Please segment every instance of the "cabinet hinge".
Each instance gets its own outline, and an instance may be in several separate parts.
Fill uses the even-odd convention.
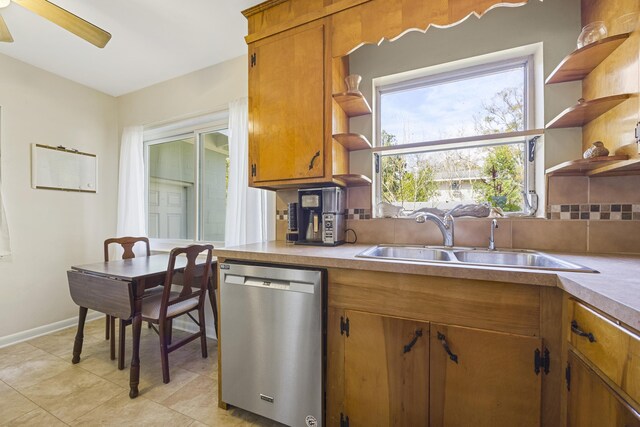
[[[251,176],[254,177],[256,176],[256,165],[255,163],[251,165]]]
[[[548,349],[545,349],[543,353],[537,348],[534,353],[534,372],[538,375],[542,369],[545,374],[549,374],[550,362],[550,353]]]
[[[345,318],[341,316],[340,323],[340,331],[341,335],[346,334],[347,338],[349,335],[349,329],[350,327],[348,318],[347,317],[345,321]]]
[[[571,379],[571,367],[570,363],[567,363],[567,366],[565,370],[565,377],[567,389],[567,391],[570,391]]]
[[[349,417],[344,415],[343,413],[340,413],[340,427],[349,427]]]
[[[250,67],[252,68],[256,66],[257,61],[256,57],[256,53],[253,53],[250,58]]]

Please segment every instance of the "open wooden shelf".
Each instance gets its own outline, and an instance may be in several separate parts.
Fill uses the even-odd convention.
[[[340,133],[332,135],[336,141],[342,145],[349,151],[355,151],[372,148],[371,144],[365,136],[357,133]]]
[[[614,51],[629,37],[630,33],[624,33],[605,38],[576,50],[564,58],[549,76],[545,83],[550,84],[580,80],[586,76]]]
[[[347,92],[343,93],[333,94],[333,97],[349,117],[354,117],[369,114],[371,114],[372,111],[365,97],[359,92]]]
[[[369,185],[372,183],[371,179],[364,175],[352,174],[344,174],[340,175],[333,175],[334,180],[339,180],[343,182],[348,187],[353,187]]]
[[[633,159],[623,160],[609,164],[590,171],[585,175],[592,177],[617,176],[630,175],[636,175],[640,174],[640,158],[631,158]]]
[[[547,129],[558,128],[563,128],[580,127],[593,120],[626,100],[630,98],[631,94],[622,94],[599,98],[577,104],[565,110],[549,122],[546,126]]]
[[[581,159],[565,162],[550,168],[545,171],[548,176],[579,175],[585,175],[590,172],[597,169],[614,164],[620,163],[622,161],[628,160],[628,156],[624,155],[619,156],[605,156],[586,159]]]

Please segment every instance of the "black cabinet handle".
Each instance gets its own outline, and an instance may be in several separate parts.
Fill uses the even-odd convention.
[[[457,364],[458,362],[458,356],[451,351],[449,346],[446,340],[446,336],[438,331],[437,335],[438,341],[439,339],[444,349],[449,356],[450,360],[451,360]]]
[[[572,320],[571,325],[571,329],[572,333],[576,334],[582,337],[586,337],[589,341],[591,343],[595,342],[596,340],[593,334],[589,332],[589,333],[585,332],[580,329],[578,324],[576,320]]]
[[[313,169],[315,160],[320,156],[320,151],[317,151],[314,155],[310,161],[309,166],[309,170],[311,170]]]
[[[412,347],[416,344],[417,340],[423,335],[422,329],[415,330],[415,334],[413,338],[408,344],[404,345],[403,349],[403,353],[407,353],[411,351]]]

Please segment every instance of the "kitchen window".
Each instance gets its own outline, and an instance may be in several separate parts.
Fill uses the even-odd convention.
[[[209,116],[145,131],[145,158],[147,187],[147,230],[149,238],[170,241],[188,240],[193,241],[224,242],[224,236],[229,163],[228,114],[220,114]]]
[[[424,208],[450,209],[459,204],[477,204],[488,203],[508,213],[521,213],[531,209],[527,204],[533,197],[534,156],[529,157],[529,149],[533,149],[537,132],[532,130],[533,116],[533,56],[521,56],[464,68],[451,67],[445,72],[435,73],[429,69],[414,71],[407,77],[389,76],[374,80],[376,115],[376,145],[374,149],[375,199],[377,206],[386,203],[400,207],[405,214]]]

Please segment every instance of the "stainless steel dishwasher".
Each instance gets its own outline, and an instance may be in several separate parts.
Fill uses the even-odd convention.
[[[229,404],[291,426],[324,426],[324,388],[325,318],[324,310],[326,295],[322,271],[243,264],[228,262],[220,265],[221,352],[222,400]]]

